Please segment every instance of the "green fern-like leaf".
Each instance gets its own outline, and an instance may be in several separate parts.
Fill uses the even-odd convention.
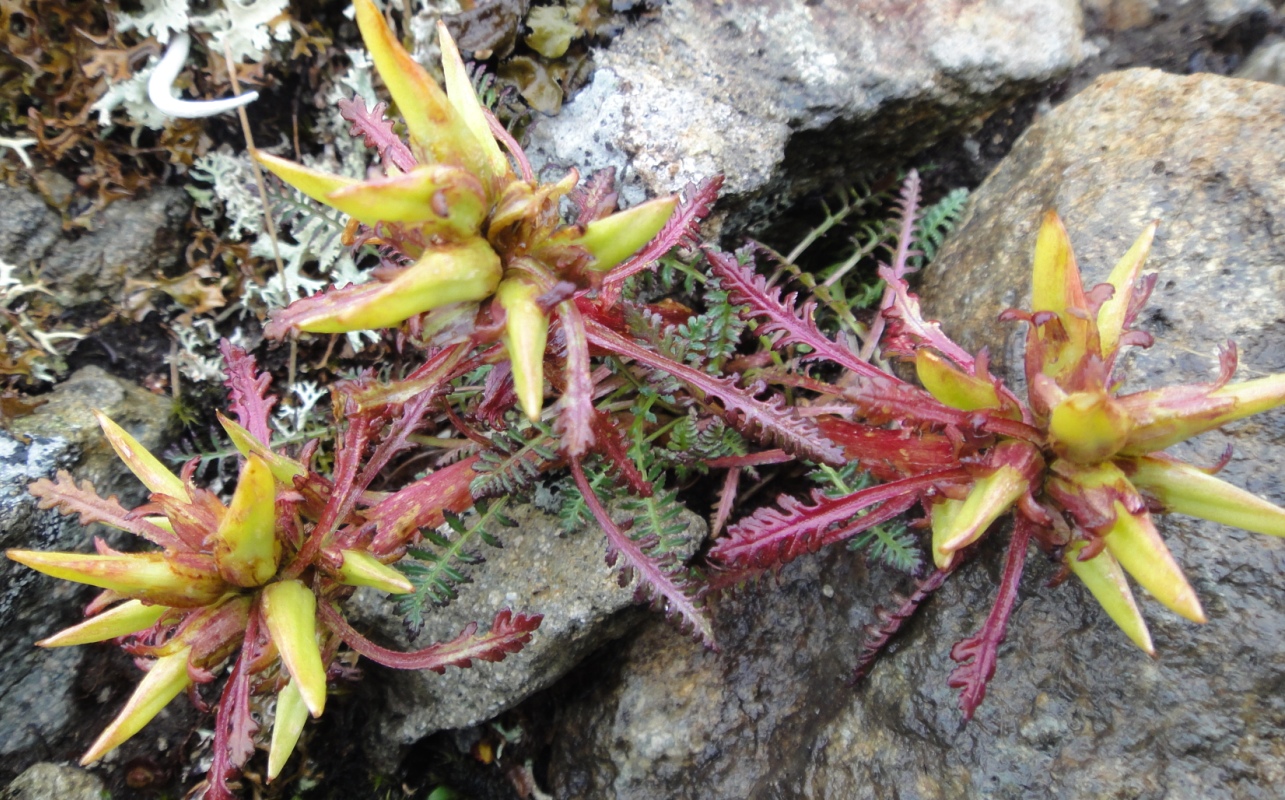
[[[516,524],[502,513],[506,499],[500,498],[491,502],[479,501],[475,507],[477,515],[470,526],[459,516],[444,511],[450,534],[434,531],[425,534],[425,542],[432,547],[411,548],[408,556],[396,565],[414,585],[414,591],[399,598],[399,609],[412,633],[418,633],[424,623],[426,611],[433,606],[445,606],[457,597],[457,586],[469,581],[469,570],[485,560],[480,553],[480,546],[502,547],[493,531],[499,527],[512,527]]]
[[[648,477],[653,487],[653,494],[649,497],[630,496],[620,501],[620,506],[632,516],[634,524],[628,535],[637,540],[654,540],[649,554],[671,553],[688,543],[687,538],[688,525],[681,517],[684,508],[677,500],[677,490],[665,491],[665,475],[662,467],[658,465],[648,471]]]
[[[470,485],[470,491],[475,498],[518,494],[528,491],[548,463],[557,461],[558,438],[548,426],[542,423],[529,423],[524,420],[517,426],[499,432],[492,437],[493,449],[483,452],[474,468],[479,474]]]
[[[911,258],[912,266],[918,270],[935,258],[946,238],[958,223],[965,209],[970,194],[966,188],[957,188],[946,195],[935,204],[925,209],[916,224],[915,229],[916,248],[920,254]]]
[[[902,523],[895,522],[875,527],[848,542],[849,550],[866,550],[870,557],[895,569],[912,574],[918,574],[925,565],[925,558],[916,535]],[[823,466],[809,474],[810,478],[821,484],[823,493],[829,498],[839,498],[873,486],[876,482],[869,472],[861,470],[856,462],[851,462],[837,469]]]
[[[708,309],[704,313],[692,317],[674,330],[687,344],[686,360],[692,365],[715,374],[720,374],[723,363],[737,353],[746,323],[742,316],[743,307],[729,303],[727,292],[711,282],[703,296]]]

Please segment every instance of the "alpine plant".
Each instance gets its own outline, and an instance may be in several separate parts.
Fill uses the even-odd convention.
[[[1054,211],[1045,215],[1035,244],[1031,311],[1008,310],[1000,319],[1026,323],[1025,377],[1030,394],[1023,400],[989,371],[985,350],[974,358],[923,317],[906,281],[918,195],[917,177],[912,174],[901,199],[902,225],[893,263],[879,270],[887,286],[880,315],[884,352],[912,360],[922,389],[860,360],[812,326],[808,307],[798,310],[732,257],[711,254],[712,270],[768,331],[780,333],[777,344],[806,344],[812,359],[843,368],[849,373],[832,385],[799,373],[777,376],[779,382],[823,393],[843,415],[820,415],[819,428],[882,483],[838,498],[817,494],[810,504],[788,497],[731,526],[710,552],[723,584],[774,567],[825,544],[846,540],[918,505],[931,532],[931,554],[937,568],[906,602],[873,631],[856,669],[859,678],[895,630],[1005,516],[1014,521],[998,597],[982,631],[954,646],[951,655],[959,664],[948,683],[961,690],[960,708],[969,719],[986,694],[1031,540],[1080,580],[1125,635],[1148,654],[1155,652],[1128,577],[1175,613],[1198,623],[1206,620],[1198,598],[1157,530],[1153,513],[1173,511],[1276,536],[1285,536],[1285,510],[1163,452],[1172,444],[1285,403],[1285,374],[1230,384],[1237,363],[1234,345],[1222,350],[1219,377],[1208,383],[1122,393],[1116,367],[1123,348],[1151,346],[1152,336],[1132,327],[1156,280],[1140,274],[1157,227],[1151,223],[1102,284],[1085,290],[1065,229]]]
[[[421,529],[441,525],[446,514],[470,507],[471,460],[459,462],[390,494],[366,492],[370,482],[401,448],[427,407],[427,401],[357,409],[344,385],[335,388],[336,406],[348,421],[337,437],[334,474],[326,478],[308,466],[316,445],[294,458],[272,450],[268,419],[275,398],[266,394],[268,375],[256,375],[253,357],[224,342],[234,420],[219,417],[244,459],[229,503],[191,481],[199,458],[175,475],[120,426],[98,413],[103,432],[115,451],[151,493],[148,503],[130,511],[62,471],[54,482],[44,478],[29,487],[45,507],[80,516],[82,524],[100,523],[138,536],[153,547],[140,552],[118,552],[96,537],[94,554],[8,550],[7,557],[48,575],[103,589],[86,610],[87,620],[37,643],[47,648],[116,640],[146,673],[121,711],[84,754],[81,764],[92,764],[133,736],[178,694],[213,682],[227,668],[218,707],[206,798],[232,798],[227,782],[255,752],[258,726],[252,714],[252,696],[276,694],[266,775],[269,782],[282,771],[309,717],[319,717],[325,709],[328,683],[343,674],[338,658],[343,645],[390,667],[444,671],[446,666],[469,667],[473,660],[497,661],[525,646],[542,618],[502,611],[484,633],[471,623],[457,638],[411,653],[394,653],[368,641],[349,626],[339,608],[358,585],[398,595],[412,591],[411,581],[393,566]]]
[[[753,437],[808,460],[840,464],[841,452],[779,397],[677,360],[638,340],[637,321],[651,334],[686,316],[671,303],[650,306],[625,300],[624,283],[677,248],[691,249],[698,241],[697,225],[717,196],[721,178],[690,186],[679,196],[659,198],[619,211],[612,171],[597,172],[581,185],[575,169],[553,183],[539,183],[521,146],[479,101],[455,43],[439,24],[444,90],[407,54],[371,0],[356,0],[356,20],[377,71],[405,122],[405,142],[383,116],[384,103],[368,110],[359,99],[341,109],[357,134],[379,152],[384,175],[362,181],[324,174],[259,151],[255,157],[283,181],[350,216],[349,243],[378,245],[383,262],[369,283],[338,288],[295,302],[269,321],[268,336],[390,329],[426,353],[423,366],[371,391],[384,398],[408,401],[482,367],[490,367],[477,403],[444,400],[442,410],[465,440],[483,449],[479,468],[491,471],[473,485],[475,497],[522,492],[543,472],[568,468],[586,507],[609,539],[607,559],[625,581],[637,576],[640,599],[650,600],[702,641],[714,643],[698,583],[660,535],[614,521],[592,486],[606,473],[633,498],[651,498],[654,488],[634,459],[624,429],[638,432],[639,421],[619,413],[623,396],[661,374],[690,388],[663,405],[682,416],[695,404],[702,415],[727,420]],[[515,408],[535,438],[510,453],[511,437],[498,432],[488,437],[474,427],[512,427]]]

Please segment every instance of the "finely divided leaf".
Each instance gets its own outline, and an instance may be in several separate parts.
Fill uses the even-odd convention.
[[[664,371],[719,400],[729,414],[736,415],[738,428],[748,431],[756,431],[760,437],[799,457],[818,462],[840,464],[845,461],[839,449],[818,432],[814,424],[798,415],[795,409],[784,405],[780,397],[773,402],[759,400],[749,391],[737,385],[733,379],[716,377],[651,352],[591,319],[585,319],[586,330],[590,342],[647,366]]]
[[[28,492],[40,499],[39,508],[44,509],[56,508],[64,515],[79,514],[81,525],[99,523],[137,535],[167,549],[182,548],[183,544],[175,535],[140,518],[122,507],[115,496],[104,499],[99,496],[89,481],[83,481],[79,487],[70,473],[59,469],[55,482],[43,477],[29,485]]]
[[[242,348],[223,338],[220,342],[220,349],[224,359],[226,373],[225,384],[229,391],[230,408],[237,418],[238,422],[264,445],[270,445],[270,417],[272,408],[277,402],[277,396],[266,394],[271,381],[271,375],[267,373],[256,373],[256,359]]]

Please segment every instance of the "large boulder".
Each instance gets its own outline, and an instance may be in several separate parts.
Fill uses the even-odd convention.
[[[1268,797],[1278,794],[1285,760],[1275,743],[1285,719],[1285,586],[1285,541],[1168,515],[1160,528],[1207,610],[1209,624],[1193,626],[1141,596],[1159,654],[1152,660],[1132,646],[1077,583],[1047,587],[1054,565],[1032,557],[988,696],[971,723],[963,724],[948,679],[951,644],[979,629],[992,603],[999,567],[994,544],[937,592],[862,687],[842,686],[874,604],[885,603],[893,578],[867,569],[841,548],[787,567],[778,586],[770,582],[719,607],[721,656],[705,652],[652,630],[602,660],[602,681],[573,694],[555,725],[550,780],[559,797],[1042,798]],[[1206,75],[1180,77],[1139,70],[1108,75],[1036,123],[980,189],[953,240],[923,277],[924,308],[971,349],[988,344],[1006,378],[1015,380],[1017,330],[994,322],[999,310],[1026,303],[1035,230],[1046,207],[1063,214],[1088,283],[1100,281],[1150,219],[1162,220],[1149,266],[1162,276],[1140,326],[1156,335],[1156,347],[1129,356],[1122,369],[1129,388],[1208,380],[1216,373],[1215,347],[1232,337],[1241,344],[1241,379],[1285,370],[1285,237],[1273,220],[1285,203],[1285,165],[1278,145],[1285,133],[1285,88]],[[1237,449],[1223,477],[1285,505],[1285,414],[1278,409],[1175,448],[1180,457],[1213,464],[1229,443]]]
[[[532,134],[532,151],[539,159],[590,168],[616,166],[630,200],[680,189],[687,183],[721,173],[727,175],[720,211],[729,213],[727,230],[742,230],[800,194],[902,159],[944,135],[1069,72],[1081,59],[1081,10],[1077,0],[958,0],[822,2],[803,0],[732,0],[716,3],[676,0],[664,6],[656,20],[627,30],[597,57],[593,81],[554,118],[542,121]]]

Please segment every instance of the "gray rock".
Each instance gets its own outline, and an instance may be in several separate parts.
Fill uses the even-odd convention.
[[[555,724],[550,780],[558,797],[1053,798],[1262,798],[1279,796],[1285,761],[1274,743],[1285,720],[1285,587],[1285,542],[1183,517],[1161,517],[1161,530],[1204,604],[1210,623],[1195,627],[1140,596],[1159,654],[1153,661],[1133,647],[1075,582],[1049,588],[1054,565],[1033,553],[987,699],[971,723],[963,725],[948,678],[950,645],[979,629],[991,605],[998,577],[1000,536],[929,601],[861,688],[842,687],[874,604],[885,602],[893,580],[836,549],[786,568],[780,589],[769,584],[719,606],[716,616],[723,655],[706,654],[651,627],[604,663],[602,681],[570,701]],[[1131,355],[1124,368],[1132,388],[1207,380],[1215,373],[1214,347],[1231,337],[1241,344],[1242,379],[1285,369],[1285,240],[1272,220],[1285,201],[1278,142],[1285,130],[1285,89],[1205,75],[1184,78],[1139,70],[1110,75],[1037,122],[980,190],[960,228],[923,279],[924,306],[970,348],[989,344],[1001,368],[1020,363],[994,316],[1027,300],[1034,232],[1045,207],[1062,212],[1088,283],[1101,280],[1150,218],[1163,219],[1149,265],[1162,276],[1141,325],[1158,336],[1155,348]],[[1222,477],[1285,504],[1285,413],[1278,409],[1175,448],[1180,457],[1211,464],[1230,442],[1237,451]]]
[[[178,234],[190,211],[191,199],[181,188],[159,187],[139,198],[117,200],[91,220],[92,229],[77,235],[63,233],[60,216],[37,194],[25,189],[0,186],[0,258],[22,269],[37,269],[43,284],[54,292],[60,304],[69,306],[106,300],[121,301],[128,278],[149,278],[179,264],[183,254],[182,238]]]
[[[372,685],[381,699],[367,734],[367,750],[377,767],[389,770],[398,763],[403,748],[438,730],[462,728],[487,720],[556,681],[593,650],[624,633],[641,618],[634,608],[634,583],[621,587],[617,575],[605,564],[606,539],[594,525],[572,534],[563,533],[558,519],[526,505],[506,512],[518,527],[498,531],[503,549],[484,548],[485,567],[473,571],[474,582],[463,586],[459,597],[445,608],[432,613],[420,634],[411,640],[393,600],[373,590],[361,589],[346,607],[348,616],[362,629],[375,628],[379,638],[393,639],[400,649],[417,649],[455,636],[471,621],[485,628],[500,609],[543,614],[543,622],[525,650],[498,663],[479,663],[466,670],[451,668],[443,676],[430,672],[404,672],[370,667]],[[694,515],[684,511],[691,534],[685,556],[689,558],[704,538],[704,522]],[[671,628],[675,641],[684,638]]]
[[[742,229],[793,197],[910,154],[965,123],[1067,73],[1081,58],[1081,9],[1076,0],[931,0],[911,4],[881,0],[841,3],[741,0],[713,3],[678,0],[665,6],[656,21],[628,30],[598,55],[594,82],[557,117],[543,121],[532,134],[532,152],[539,159],[593,168],[616,166],[627,187],[626,200],[678,190],[691,181],[722,173],[727,176],[721,210],[730,212],[729,228]]]
[[[143,489],[111,451],[89,409],[102,409],[150,449],[159,450],[171,425],[168,401],[114,378],[96,367],[85,367],[51,393],[49,402],[27,417],[15,421],[11,432],[0,432],[0,549],[91,550],[93,537],[76,520],[38,509],[36,500],[26,492],[28,484],[42,477],[52,478],[57,469],[72,469],[78,479],[91,481],[104,496],[117,493],[126,504],[143,499]],[[0,664],[0,755],[17,765],[41,754],[71,757],[89,732],[77,729],[72,689],[86,650],[78,647],[46,651],[33,647],[33,642],[77,621],[82,605],[94,595],[93,590],[50,578],[3,558],[0,562],[0,647],[9,655]]]
[[[1251,18],[1256,15],[1264,17],[1274,16],[1276,12],[1273,4],[1267,0],[1205,0],[1205,16],[1210,23],[1222,30],[1226,30]]]
[[[19,267],[32,266],[47,252],[61,236],[61,221],[59,216],[38,193],[6,184],[0,187],[0,206],[4,211],[0,216],[0,259]]]
[[[105,788],[97,776],[76,767],[43,762],[32,765],[0,793],[0,800],[79,800],[100,800],[106,795]]]
[[[1240,68],[1235,72],[1235,77],[1281,85],[1285,85],[1285,41],[1277,39],[1263,43],[1253,51]]]

